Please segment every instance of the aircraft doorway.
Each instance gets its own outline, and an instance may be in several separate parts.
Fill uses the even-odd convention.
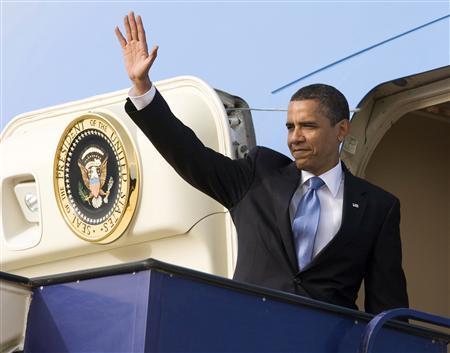
[[[396,195],[401,200],[401,230],[403,254],[403,264],[407,280],[411,308],[449,317],[450,313],[450,264],[449,260],[450,246],[450,101],[411,112],[404,115],[388,130],[378,144],[368,162],[364,173],[367,180]]]

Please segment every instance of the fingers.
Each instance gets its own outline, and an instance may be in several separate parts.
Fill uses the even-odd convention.
[[[131,11],[128,15],[124,17],[124,24],[126,35],[126,40],[117,26],[115,32],[118,39],[123,49],[129,43],[134,40],[140,42],[144,49],[146,53],[148,53],[148,49],[147,45],[146,36],[141,16],[137,16],[137,18],[135,18],[134,12]]]
[[[115,32],[115,33],[120,43],[120,44],[123,49],[126,47],[127,43],[127,42],[123,36],[119,28],[116,25]]]
[[[141,44],[143,45],[146,52],[148,52],[148,50],[146,36],[141,16],[137,16],[137,28],[138,40],[143,43]]]
[[[129,43],[132,39],[131,30],[129,21],[128,16],[125,16],[124,19],[124,25],[126,33],[127,40]]]
[[[154,46],[151,52],[147,58],[147,59],[149,62],[149,67],[151,67],[157,56],[157,53],[159,48],[158,46]]]
[[[138,40],[137,26],[136,23],[135,17],[133,12],[130,12],[128,15],[128,21],[130,26],[131,32],[131,38],[134,40]]]

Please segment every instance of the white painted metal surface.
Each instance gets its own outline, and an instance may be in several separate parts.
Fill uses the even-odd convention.
[[[25,336],[26,320],[31,300],[31,290],[18,284],[4,280],[0,280],[0,352],[7,353],[22,350]]]
[[[1,211],[0,238],[2,253],[1,266],[3,271],[33,277],[135,261],[151,257],[172,263],[228,277],[232,276],[236,253],[234,228],[228,212],[224,207],[185,183],[163,159],[123,110],[128,91],[124,90],[21,115],[17,117],[5,128],[1,137]],[[53,163],[59,139],[68,125],[79,116],[90,112],[99,112],[114,117],[130,137],[139,158],[140,172],[140,194],[134,218],[124,234],[112,244],[102,245],[87,242],[75,236],[63,219],[57,205],[54,189]],[[194,77],[180,77],[155,83],[175,113],[186,125],[190,126],[206,145],[234,159],[235,153],[226,111],[218,93],[204,82]],[[37,197],[38,211],[32,216],[25,208],[24,193],[33,189]]]

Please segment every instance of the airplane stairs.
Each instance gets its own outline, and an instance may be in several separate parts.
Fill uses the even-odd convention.
[[[135,263],[32,279],[1,273],[2,293],[2,352],[22,351],[26,353],[43,352],[305,352],[338,353],[412,352],[445,353],[450,339],[449,334],[391,319],[398,317],[411,318],[450,328],[450,319],[407,309],[395,309],[376,316],[277,291],[240,283],[148,259]],[[22,316],[24,322],[15,322]]]

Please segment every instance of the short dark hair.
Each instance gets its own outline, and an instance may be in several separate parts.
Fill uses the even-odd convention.
[[[301,88],[291,97],[291,101],[297,101],[311,99],[318,100],[321,112],[330,120],[332,127],[341,120],[348,119],[350,115],[348,102],[343,94],[338,90],[335,87],[323,84],[313,84]]]

